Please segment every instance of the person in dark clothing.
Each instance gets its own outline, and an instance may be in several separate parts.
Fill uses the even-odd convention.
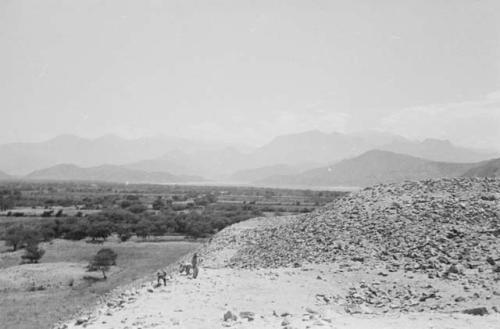
[[[191,261],[191,265],[193,270],[193,278],[196,279],[198,275],[199,270],[198,267],[198,258],[197,253],[194,253]]]
[[[165,271],[159,271],[157,274],[157,282],[159,287],[162,284],[159,282],[163,281],[163,285],[166,286],[166,275],[167,275]]]

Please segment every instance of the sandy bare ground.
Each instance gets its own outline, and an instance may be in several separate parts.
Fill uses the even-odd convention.
[[[333,302],[325,302],[325,297],[342,295],[353,281],[349,272],[340,272],[332,266],[322,265],[302,268],[263,270],[238,270],[223,268],[202,269],[199,277],[195,280],[188,277],[175,274],[165,287],[152,288],[150,284],[141,288],[127,291],[118,299],[113,300],[99,309],[89,318],[83,317],[77,326],[78,319],[66,324],[68,328],[81,328],[83,323],[88,328],[121,328],[125,329],[152,328],[220,328],[224,327],[239,328],[424,328],[500,328],[500,314],[491,314],[487,316],[474,316],[457,313],[422,312],[410,313],[390,312],[383,314],[348,314],[340,303]],[[229,310],[238,318],[235,320],[224,321],[223,316]],[[250,321],[243,312],[250,312]],[[376,309],[363,311],[377,313]]]

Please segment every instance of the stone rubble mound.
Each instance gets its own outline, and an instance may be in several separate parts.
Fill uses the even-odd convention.
[[[451,178],[445,179],[377,185],[346,196],[312,213],[277,221],[272,225],[262,225],[239,232],[237,239],[225,239],[224,233],[216,237],[212,244],[220,248],[238,244],[237,251],[230,259],[228,266],[243,268],[272,268],[286,266],[299,266],[304,263],[325,263],[350,260],[368,265],[383,265],[387,271],[394,272],[400,270],[426,273],[430,278],[459,276],[470,270],[479,271],[500,272],[500,179],[486,178]]]

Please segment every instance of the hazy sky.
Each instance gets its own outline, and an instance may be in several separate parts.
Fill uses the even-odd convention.
[[[263,143],[275,135],[312,129],[347,132],[368,129],[384,130],[415,138],[430,137],[447,138],[464,145],[500,148],[500,1],[449,0],[281,1],[229,1],[78,0],[0,0],[0,142],[43,140],[61,133],[71,133],[91,137],[111,133],[127,137],[161,134],[249,143]]]

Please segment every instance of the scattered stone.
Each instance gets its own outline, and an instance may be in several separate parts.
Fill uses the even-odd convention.
[[[232,313],[231,311],[226,311],[228,312],[224,313],[223,320],[226,322],[231,321],[235,321],[237,320],[237,316]]]
[[[319,313],[317,311],[312,309],[313,308],[307,307],[305,308],[306,312],[307,312],[311,314],[315,314]]]
[[[249,321],[253,321],[255,318],[255,313],[247,311],[244,311],[239,313],[240,317],[240,318],[247,319]]]
[[[477,308],[473,308],[462,311],[462,313],[467,314],[481,316],[489,314],[489,313],[486,307],[479,307]]]
[[[496,263],[494,259],[490,256],[489,255],[486,259],[486,262],[491,265],[494,266]]]
[[[78,325],[82,325],[88,322],[89,320],[89,318],[87,317],[80,317],[82,318],[78,318],[75,323],[75,325],[80,326]]]

